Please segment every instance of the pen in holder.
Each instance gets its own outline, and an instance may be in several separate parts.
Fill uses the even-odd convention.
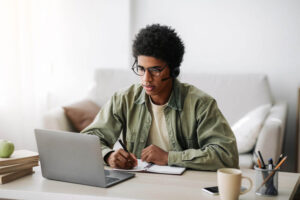
[[[255,167],[255,176],[256,194],[261,195],[275,196],[278,195],[278,171],[274,169],[260,169],[262,168]]]

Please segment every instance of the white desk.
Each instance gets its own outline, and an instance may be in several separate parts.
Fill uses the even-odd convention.
[[[58,199],[71,200],[83,199],[87,200],[102,199],[170,199],[174,200],[179,199],[189,200],[200,199],[219,199],[219,196],[212,196],[202,191],[201,188],[209,186],[213,186],[217,185],[217,177],[215,172],[186,171],[182,176],[172,175],[164,175],[148,173],[136,173],[136,177],[108,188],[101,188],[62,182],[49,180],[42,177],[39,167],[36,167],[34,174],[0,186],[0,198],[17,199],[46,199]],[[296,189],[299,185],[300,175],[299,173],[293,173],[279,172],[279,195],[275,197],[269,197],[266,199],[280,199],[284,200],[291,199],[295,193]],[[264,197],[255,195],[254,187],[251,192],[240,196],[240,199],[265,199]],[[254,183],[254,170],[246,169],[243,171],[243,175],[251,177]]]

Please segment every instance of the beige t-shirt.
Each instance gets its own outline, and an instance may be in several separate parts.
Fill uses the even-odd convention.
[[[152,118],[152,122],[148,138],[147,145],[151,145],[151,144],[155,145],[168,152],[170,150],[169,139],[166,123],[164,112],[164,108],[165,108],[167,104],[163,105],[157,105],[153,103],[150,97],[149,98],[149,102],[151,102],[149,108]]]

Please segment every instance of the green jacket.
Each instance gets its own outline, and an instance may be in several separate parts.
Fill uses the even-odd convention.
[[[165,115],[171,149],[168,156],[168,165],[180,166],[198,170],[209,170],[213,171],[223,167],[231,167],[238,168],[238,152],[235,138],[229,125],[217,106],[216,101],[211,97],[195,87],[189,84],[181,83],[176,79],[167,105],[164,111]],[[113,146],[116,142],[122,132],[124,140],[128,150],[140,158],[142,150],[146,147],[147,140],[152,120],[151,115],[147,106],[149,99],[143,88],[140,84],[134,84],[126,90],[115,93],[97,115],[93,123],[83,130],[83,133],[95,135],[99,137],[101,143],[103,158],[108,153],[112,151]]]

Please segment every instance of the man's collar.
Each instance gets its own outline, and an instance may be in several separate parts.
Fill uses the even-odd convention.
[[[174,79],[172,87],[173,87],[172,90],[170,97],[168,101],[167,106],[171,107],[173,109],[181,111],[182,109],[182,97],[180,89],[180,84],[179,80],[175,79]],[[146,94],[144,89],[142,89],[142,91],[138,97],[135,101],[134,103],[138,104],[142,104],[145,103],[145,99],[148,95]]]
[[[173,86],[171,94],[168,102],[168,106],[172,108],[173,109],[181,111],[182,109],[182,100],[181,96],[182,98],[181,92],[180,83],[178,79],[174,79],[173,84]]]
[[[145,103],[145,96],[148,94],[146,94],[144,89],[141,90],[143,91],[141,91],[139,96],[138,97],[135,101],[134,103],[137,104],[141,104]]]

